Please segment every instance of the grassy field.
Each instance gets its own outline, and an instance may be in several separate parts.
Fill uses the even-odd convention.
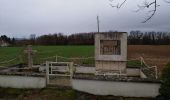
[[[41,63],[46,60],[56,60],[54,59],[56,58],[51,56],[60,55],[58,56],[71,57],[94,57],[94,46],[33,46],[33,49],[37,51],[34,56],[34,63]],[[150,45],[129,45],[128,48],[128,59],[134,59],[138,58],[142,56],[149,65],[154,65],[158,66],[159,70],[162,70],[163,66],[165,66],[169,61],[170,63],[170,45],[160,45],[156,46]],[[24,52],[23,50],[27,48],[25,47],[1,47],[0,50],[0,62],[4,62],[4,61],[12,59],[16,57],[18,57],[17,59],[9,63],[11,64],[20,63],[18,62],[26,61],[26,57]],[[85,63],[83,64],[89,63],[93,63],[94,65],[94,59],[84,60],[73,60],[75,59],[71,60],[77,63]],[[64,59],[58,58],[59,61],[67,61],[67,59]],[[0,63],[1,67],[3,65],[8,65],[8,63]],[[40,59],[43,58],[47,58],[45,57],[53,57],[46,59]],[[22,56],[20,57],[17,56]]]
[[[46,60],[54,61],[55,59],[56,58],[51,56],[56,56],[56,55],[70,58],[71,57],[85,57],[94,56],[94,47],[92,46],[33,46],[33,49],[37,51],[34,56],[34,61],[35,65],[37,63],[41,63]],[[9,63],[0,63],[1,67],[3,65],[7,65],[11,64],[10,65],[21,62],[26,62],[26,57],[24,51],[27,48],[25,47],[4,47],[2,48],[1,46],[0,51],[0,62],[8,61],[8,60],[18,57],[17,59]],[[58,58],[58,60],[65,61],[67,61],[67,59]],[[88,61],[83,61],[86,62],[84,63],[89,62],[90,58]],[[83,62],[81,61],[75,61],[78,62]],[[46,59],[43,58],[48,58]],[[93,58],[92,60],[94,60]]]
[[[33,46],[33,49],[36,50],[37,50],[36,55],[37,55],[42,58],[45,57],[53,56],[58,55],[69,57],[82,57],[93,56],[94,54],[94,50],[93,52],[94,47],[92,46]],[[25,49],[27,48],[25,47],[0,47],[0,60],[3,60],[12,58],[18,55],[19,54],[23,54]]]

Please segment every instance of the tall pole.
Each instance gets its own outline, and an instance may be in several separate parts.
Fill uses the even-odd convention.
[[[97,22],[98,34],[100,32],[99,27],[100,29],[99,22],[99,16],[97,16]]]

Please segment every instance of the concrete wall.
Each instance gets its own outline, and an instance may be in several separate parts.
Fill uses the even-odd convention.
[[[118,62],[110,61],[96,61],[96,70],[105,70],[106,72],[106,70],[110,71],[114,70],[117,71],[121,70],[122,73],[125,73],[126,71],[126,62],[120,62],[116,61]]]
[[[95,72],[95,67],[87,67],[81,66],[83,67],[76,67],[76,73],[81,73],[94,74]]]
[[[97,72],[99,70],[107,71],[105,70],[119,71],[119,69],[122,73],[126,73],[126,68],[127,52],[127,33],[123,32],[117,32],[113,33],[101,33],[95,34],[95,64]],[[118,54],[111,54],[107,55],[101,54],[101,44],[100,42],[104,40],[105,41],[109,40],[107,41],[111,41],[118,40],[120,41],[120,55]]]
[[[113,33],[113,38],[112,36],[111,38],[108,34],[104,33],[101,33],[95,34],[95,59],[98,60],[113,61],[126,61],[127,59],[127,33],[121,33],[117,32],[119,33]],[[101,55],[100,52],[100,40],[120,40],[121,42],[120,47],[121,45],[121,54],[119,55]],[[114,34],[117,35],[118,35],[116,39],[114,36]]]
[[[138,68],[128,68],[126,70],[127,72],[127,76],[139,76],[140,78],[140,69]]]
[[[155,97],[159,94],[158,89],[159,91],[160,84],[156,83],[147,83],[131,82],[125,82],[109,81],[101,81],[89,80],[73,79],[72,81],[72,85],[73,89],[80,91],[89,93],[97,95],[112,95],[116,96],[133,97]]]
[[[46,80],[44,76],[44,78],[42,77],[38,77],[26,76],[22,76],[8,75],[0,75],[0,87],[4,87],[19,88],[42,88],[46,87]]]

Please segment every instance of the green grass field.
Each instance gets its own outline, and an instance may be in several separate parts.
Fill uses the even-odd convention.
[[[55,61],[56,59],[55,55],[60,56],[61,56],[69,58],[73,58],[80,57],[78,58],[94,57],[94,46],[72,46],[68,45],[70,46],[33,46],[33,49],[38,51],[34,54],[33,58],[34,60],[34,64],[41,64],[45,62],[46,61]],[[1,47],[0,50],[0,66],[9,66],[21,63],[27,63],[27,57],[25,52],[24,54],[24,49],[25,51],[26,47]],[[57,60],[60,61],[72,61],[77,64],[81,65],[94,66],[94,58],[86,59],[69,59],[57,57]],[[136,66],[140,65],[140,62],[138,61],[131,61],[127,63],[129,64],[127,65],[133,66],[138,65]],[[17,58],[14,60],[9,62],[5,62],[15,58]]]
[[[54,61],[55,59],[55,57],[47,59],[42,59],[45,58],[46,58],[58,55],[58,56],[69,57],[67,58],[74,57],[89,57],[94,56],[94,46],[33,46],[33,49],[38,51],[34,54],[34,63],[37,64],[41,63],[46,60]],[[0,50],[0,65],[9,65],[16,64],[22,62],[26,62],[26,53],[25,55],[24,50],[27,48],[25,47],[1,47]],[[4,63],[2,63],[12,59],[15,58],[17,59],[15,60],[10,62]],[[65,59],[58,58],[58,60],[64,61],[68,61],[69,60]],[[86,63],[90,62],[84,60],[83,62]],[[82,62],[82,61],[75,61],[78,62]],[[16,58],[17,57],[19,58]]]

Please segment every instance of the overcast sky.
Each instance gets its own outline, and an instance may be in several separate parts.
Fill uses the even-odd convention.
[[[108,4],[110,4],[109,0],[0,0],[0,35],[5,34],[11,37],[21,37],[19,38],[27,37],[31,34],[35,34],[38,36],[44,34],[61,32],[67,34],[82,32],[93,32],[97,31],[96,16],[99,15],[100,19],[100,30],[103,31],[117,30],[120,31],[139,30],[160,31],[170,31],[170,4],[163,2],[165,0],[158,0],[159,5],[160,4],[154,17],[146,23],[141,23],[147,16],[147,11],[142,11],[137,13],[133,12],[137,9],[137,5],[143,3],[141,2],[145,0],[130,0],[120,9],[113,8]]]

